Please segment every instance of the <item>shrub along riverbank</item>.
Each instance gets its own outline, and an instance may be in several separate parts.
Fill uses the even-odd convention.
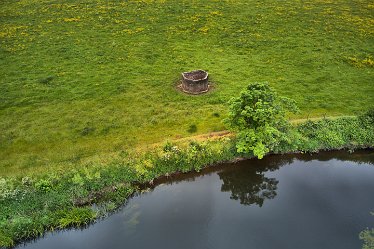
[[[89,224],[97,218],[102,217],[119,206],[134,193],[139,190],[139,183],[151,183],[157,177],[178,172],[198,171],[207,166],[222,162],[233,160],[244,155],[237,152],[235,137],[231,136],[203,142],[168,143],[150,152],[137,155],[124,153],[114,159],[106,165],[91,165],[75,170],[67,172],[58,172],[33,178],[28,177],[18,178],[0,178],[0,246],[11,246],[22,240],[42,235],[45,231]],[[287,153],[291,152],[312,153],[323,150],[346,149],[352,150],[374,147],[374,111],[372,110],[365,114],[357,117],[338,118],[333,120],[327,119],[316,121],[309,121],[292,126],[287,133],[286,139],[273,148],[272,153]],[[97,204],[93,210],[92,206],[93,203]],[[245,157],[251,157],[247,153]]]

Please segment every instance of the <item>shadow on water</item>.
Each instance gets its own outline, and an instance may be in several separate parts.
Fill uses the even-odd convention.
[[[247,205],[255,204],[261,207],[266,199],[273,199],[277,195],[276,191],[278,182],[275,178],[270,178],[265,176],[265,172],[269,171],[273,171],[286,164],[285,160],[273,160],[270,165],[262,162],[262,161],[256,160],[259,161],[248,167],[246,167],[248,163],[244,162],[238,163],[237,167],[233,167],[217,173],[219,177],[223,182],[221,188],[221,192],[231,192],[230,200],[231,199],[240,201],[240,204]],[[237,170],[239,166],[241,168],[244,168],[240,170]]]

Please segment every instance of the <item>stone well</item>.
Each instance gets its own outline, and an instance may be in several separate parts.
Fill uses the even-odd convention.
[[[208,74],[206,71],[202,70],[194,70],[194,71],[182,73],[182,83],[181,87],[184,92],[192,94],[198,94],[207,92],[209,89],[208,78]]]

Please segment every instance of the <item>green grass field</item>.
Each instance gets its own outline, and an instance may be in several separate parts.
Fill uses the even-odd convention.
[[[238,94],[249,82],[268,81],[280,94],[296,100],[302,112],[292,118],[344,115],[355,115],[374,103],[374,3],[368,0],[314,0],[306,1],[284,0],[180,1],[112,1],[69,0],[65,2],[41,0],[3,0],[0,4],[0,176],[10,176],[44,172],[58,168],[74,167],[91,162],[104,163],[119,153],[170,139],[226,129],[221,121],[228,109],[227,101]],[[208,70],[215,88],[206,95],[188,96],[175,89],[181,72],[199,68]],[[193,124],[198,128],[195,133],[188,132]]]

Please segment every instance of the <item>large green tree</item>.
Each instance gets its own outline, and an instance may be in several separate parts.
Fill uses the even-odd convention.
[[[286,141],[289,124],[285,116],[287,111],[296,112],[297,107],[294,101],[286,97],[278,96],[274,90],[270,87],[268,83],[256,83],[249,84],[245,90],[241,92],[240,96],[236,98],[232,98],[229,103],[230,107],[229,115],[226,121],[230,128],[237,133],[237,140],[236,147],[238,152],[253,155],[261,159],[267,153],[273,150],[280,143]]]

